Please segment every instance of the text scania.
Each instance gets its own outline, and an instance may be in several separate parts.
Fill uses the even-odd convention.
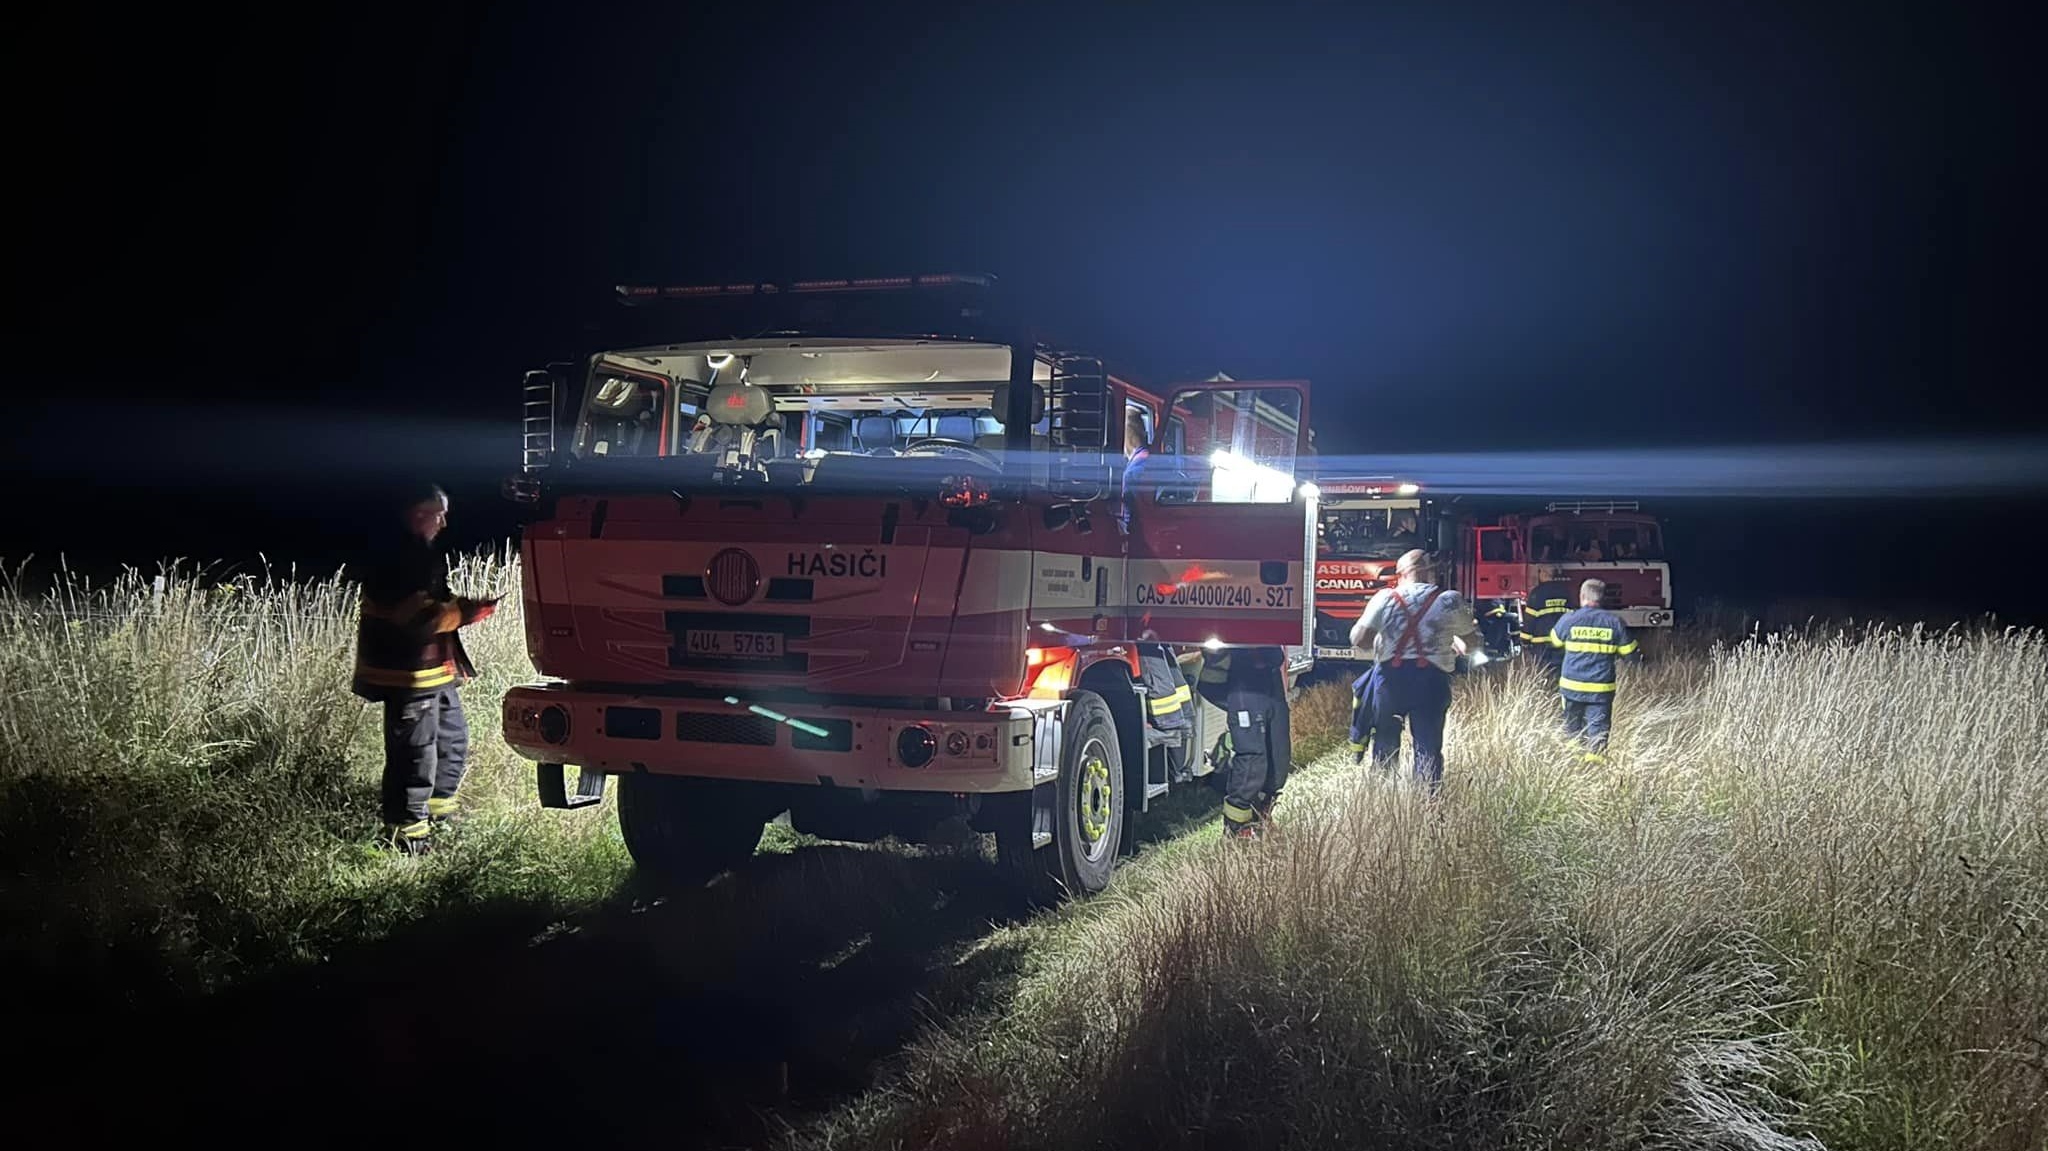
[[[791,576],[814,577],[848,577],[874,579],[883,578],[887,575],[887,555],[871,551],[852,553],[834,552],[787,553],[787,574]]]
[[[1254,607],[1281,608],[1295,606],[1295,589],[1291,587],[1268,587],[1261,591],[1249,585],[1194,584],[1178,586],[1165,593],[1152,584],[1139,584],[1134,589],[1135,603],[1145,606],[1228,608],[1249,608]]]

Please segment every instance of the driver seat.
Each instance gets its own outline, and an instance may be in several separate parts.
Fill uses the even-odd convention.
[[[885,415],[868,415],[857,419],[854,430],[856,439],[861,450],[868,454],[885,453],[889,455],[897,454],[898,431],[895,417]]]

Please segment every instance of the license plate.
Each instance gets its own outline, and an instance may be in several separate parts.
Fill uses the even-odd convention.
[[[686,632],[686,651],[693,656],[719,658],[758,659],[780,659],[784,654],[784,636],[778,632],[770,632],[692,629]]]

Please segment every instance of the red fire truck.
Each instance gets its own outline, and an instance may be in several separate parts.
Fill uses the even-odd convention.
[[[1633,501],[1581,501],[1550,502],[1542,515],[1498,515],[1490,524],[1467,520],[1459,525],[1458,586],[1472,596],[1482,611],[1498,602],[1515,611],[1533,586],[1552,578],[1573,584],[1595,577],[1607,584],[1603,606],[1618,614],[1633,630],[1668,629],[1673,623],[1671,580],[1660,523]]]
[[[536,765],[544,807],[594,804],[616,775],[620,826],[637,864],[698,881],[751,854],[765,821],[787,811],[794,827],[839,840],[913,834],[955,814],[995,837],[1002,865],[1041,893],[1099,891],[1129,842],[1126,824],[1173,785],[1205,773],[1203,708],[1192,730],[1167,731],[1151,718],[1189,699],[1186,668],[1206,647],[1307,644],[1315,604],[1304,570],[1315,523],[1315,489],[1293,479],[1306,437],[1306,383],[1205,381],[1146,390],[1107,372],[1099,359],[1048,345],[997,319],[987,276],[918,276],[882,280],[620,288],[622,303],[583,358],[528,375],[525,469],[506,491],[528,509],[521,548],[527,648],[546,681],[513,689],[503,702],[504,738]],[[1125,485],[1124,414],[1145,413],[1152,455]],[[1162,687],[1148,659],[1181,668]]]
[[[1319,476],[1316,481],[1318,490],[1318,537],[1314,570],[1316,614],[1313,658],[1320,662],[1345,663],[1359,659],[1349,640],[1350,630],[1375,592],[1395,583],[1394,563],[1402,553],[1416,547],[1430,548],[1430,515],[1418,484],[1393,476]]]
[[[1441,579],[1474,601],[1492,656],[1512,653],[1512,621],[1531,588],[1551,578],[1574,583],[1596,577],[1608,584],[1604,603],[1637,630],[1669,628],[1673,620],[1669,566],[1665,558],[1661,524],[1632,501],[1570,501],[1549,503],[1542,514],[1485,515],[1429,499],[1419,483],[1399,476],[1318,475],[1318,542],[1315,567],[1316,624],[1314,658],[1325,665],[1358,661],[1348,633],[1374,592],[1395,582],[1394,563],[1403,552],[1418,547],[1433,553]]]

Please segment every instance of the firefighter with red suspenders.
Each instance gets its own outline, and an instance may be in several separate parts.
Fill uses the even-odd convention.
[[[1446,719],[1452,697],[1450,677],[1461,653],[1476,665],[1485,661],[1483,636],[1470,604],[1459,592],[1432,584],[1429,557],[1419,549],[1404,553],[1397,562],[1398,586],[1379,591],[1368,604],[1350,637],[1355,648],[1370,648],[1375,665],[1358,687],[1360,719],[1354,727],[1370,730],[1372,759],[1377,765],[1390,766],[1398,754],[1404,719],[1414,744],[1415,775],[1434,792],[1440,788],[1443,774],[1442,749]]]

